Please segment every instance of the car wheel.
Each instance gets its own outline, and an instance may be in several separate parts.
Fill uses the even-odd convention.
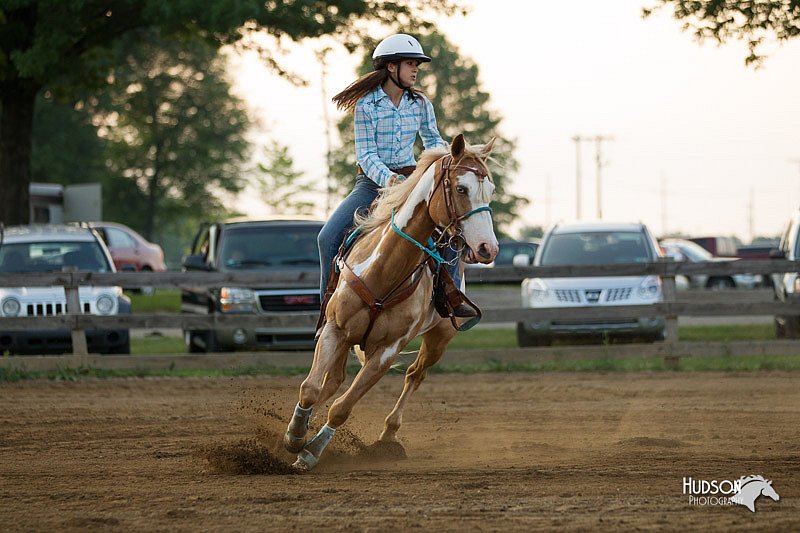
[[[205,332],[203,339],[205,343],[205,353],[215,353],[220,351],[216,336],[213,330]]]
[[[715,277],[708,280],[706,287],[715,290],[728,289],[735,288],[735,283],[731,278],[723,277]]]
[[[781,324],[778,317],[774,317],[774,329],[776,338],[780,339],[786,337],[785,327]]]
[[[110,354],[130,354],[130,340],[127,340],[124,344],[115,347],[111,349],[106,353]]]
[[[155,287],[149,286],[143,286],[139,289],[142,295],[151,296],[155,293]],[[148,266],[143,266],[141,270],[141,272],[152,272],[152,269]]]
[[[549,346],[552,342],[550,338],[531,335],[526,328],[524,323],[518,321],[517,326],[517,335],[518,345],[521,347]]]
[[[800,317],[794,316],[786,316],[784,320],[785,325],[784,326],[785,337],[789,339],[795,339],[800,338]]]
[[[196,342],[196,338],[201,335],[199,332],[184,330],[184,342],[188,353],[201,353],[205,352],[204,348],[199,346]]]

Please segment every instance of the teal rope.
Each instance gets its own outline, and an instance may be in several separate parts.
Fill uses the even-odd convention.
[[[413,244],[422,251],[427,254],[439,265],[446,262],[445,261],[434,247],[426,247],[424,246],[397,227],[394,221],[395,212],[393,208],[391,215],[391,226],[394,231]]]
[[[485,211],[489,211],[491,214],[492,210],[491,207],[487,206],[483,206],[474,209],[465,214],[458,218],[461,219],[465,219],[474,214],[478,212]]]

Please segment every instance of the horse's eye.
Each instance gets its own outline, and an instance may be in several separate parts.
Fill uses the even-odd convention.
[[[467,194],[468,191],[466,187],[460,185],[456,187],[456,192],[460,194]]]

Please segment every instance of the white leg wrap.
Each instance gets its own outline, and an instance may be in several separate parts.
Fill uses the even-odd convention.
[[[308,471],[315,466],[324,450],[335,434],[335,429],[326,424],[319,431],[316,436],[307,443],[303,450],[298,453],[298,461],[304,463]]]
[[[298,402],[295,408],[293,417],[289,425],[288,431],[293,435],[304,435],[308,428],[309,422],[313,409],[312,407],[306,409],[302,408]]]

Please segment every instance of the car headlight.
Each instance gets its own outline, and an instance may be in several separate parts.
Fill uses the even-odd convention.
[[[256,298],[255,294],[251,289],[243,288],[222,287],[220,293],[220,307],[223,312],[255,312]]]
[[[643,280],[638,289],[639,296],[644,299],[656,299],[660,297],[661,293],[661,280],[656,276],[648,276]]]
[[[21,310],[21,305],[19,301],[15,298],[6,298],[2,303],[2,307],[1,305],[3,315],[13,317],[18,316]]]
[[[530,278],[532,279],[527,279],[523,282],[522,289],[524,304],[535,305],[545,302],[549,296],[549,291],[543,280],[540,278]]]
[[[96,308],[98,313],[102,315],[107,315],[112,313],[114,309],[115,300],[109,295],[104,294],[97,298],[96,304]]]

